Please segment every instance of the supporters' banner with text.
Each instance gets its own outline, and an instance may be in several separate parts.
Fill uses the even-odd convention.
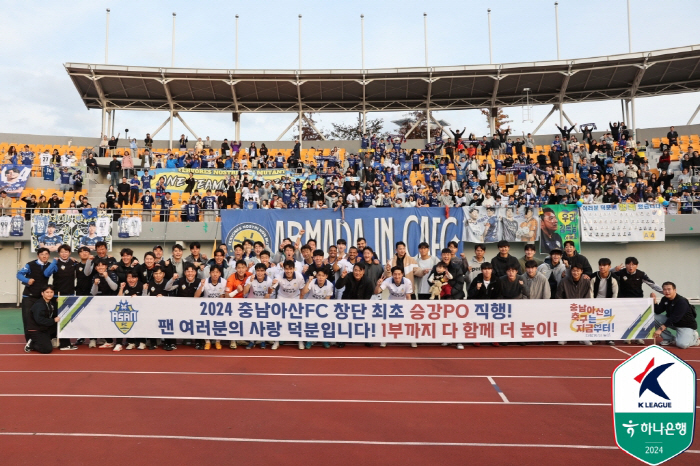
[[[32,166],[6,164],[8,165],[2,165],[0,173],[0,191],[4,191],[7,193],[8,197],[19,198],[26,185],[28,179],[31,175]]]
[[[149,170],[149,174],[153,176],[151,183],[151,193],[159,184],[162,178],[167,190],[173,192],[185,192],[186,182],[192,172],[195,183],[193,190],[197,189],[202,193],[209,189],[213,191],[220,189],[225,191],[227,187],[227,180],[232,176],[236,179],[241,175],[251,181],[272,181],[288,176],[293,182],[297,179],[303,182],[317,180],[318,176],[306,174],[301,175],[285,169],[271,169],[245,170],[241,172],[239,170],[205,169],[174,168],[170,169],[155,169]],[[139,180],[144,174],[142,169],[138,174]]]
[[[582,228],[582,241],[599,242],[620,241],[624,242],[659,241],[665,241],[665,215],[664,208],[658,204],[635,203],[621,203],[619,204],[601,204],[583,205],[580,209]]]
[[[356,244],[358,238],[365,237],[368,245],[372,247],[383,265],[394,255],[396,241],[404,241],[411,256],[418,254],[418,244],[423,241],[429,244],[431,254],[439,257],[441,249],[445,248],[450,241],[456,241],[459,245],[459,253],[462,249],[462,230],[463,214],[462,209],[451,209],[446,219],[446,208],[436,207],[414,208],[348,208],[344,210],[344,215],[332,209],[283,209],[250,211],[234,209],[221,211],[222,241],[232,250],[234,245],[242,242],[246,239],[261,241],[274,252],[278,250],[279,246],[284,238],[296,238],[303,229],[302,244],[306,243],[310,238],[316,240],[318,247],[325,251],[339,239],[343,238],[348,242],[348,246]]]
[[[221,299],[154,297],[59,297],[59,338],[82,338],[86,335],[99,335],[105,338],[169,338],[274,341],[309,341],[427,343],[612,340],[625,340],[651,337],[654,331],[654,313],[651,299],[514,300],[506,301],[418,301],[404,300],[366,301]]]
[[[463,241],[477,243],[492,243],[504,240],[511,242],[533,242],[539,237],[539,217],[534,209],[524,207],[497,207],[470,206],[462,208],[464,212],[464,228]]]
[[[540,254],[548,254],[550,250],[557,248],[563,249],[565,241],[572,240],[577,251],[581,251],[580,243],[581,241],[578,206],[574,204],[566,204],[564,205],[549,205],[543,206],[540,210]]]
[[[86,217],[82,215],[56,214],[34,214],[31,219],[30,250],[34,252],[41,247],[47,247],[51,253],[56,252],[63,243],[69,245],[74,251],[80,247],[85,246],[94,251],[96,242],[103,241],[107,243],[108,252],[112,250],[112,217],[107,215],[92,217]]]

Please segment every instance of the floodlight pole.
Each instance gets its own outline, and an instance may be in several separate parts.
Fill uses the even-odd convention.
[[[365,68],[364,44],[364,16],[362,13],[360,17],[361,19],[361,58],[362,70],[366,69]]]
[[[628,32],[628,43],[629,53],[632,53],[632,40],[631,36],[632,32],[631,25],[631,17],[630,0],[627,0],[627,10]]]
[[[303,145],[303,132],[302,134],[303,126],[303,117],[301,101],[299,97],[299,103],[298,126],[298,135],[300,146]],[[302,66],[302,15],[300,14],[298,15],[299,25],[299,73],[301,72]],[[299,90],[300,83],[297,83],[297,90],[299,96],[300,94],[300,88]]]
[[[235,69],[238,69],[238,32],[239,16],[237,13],[235,16]]]
[[[556,40],[557,60],[561,59],[560,58],[560,50],[559,31],[558,10],[558,2],[554,2],[555,12],[555,22],[556,36]]]
[[[424,22],[424,36],[425,56],[425,66],[428,67],[428,49],[427,28],[427,13],[423,12]]]
[[[488,27],[489,47],[489,63],[491,64],[493,63],[492,54],[492,44],[491,23],[491,9],[487,9],[488,19]]]
[[[106,10],[106,32],[105,53],[105,64],[109,63],[108,62],[108,56],[109,34],[109,28],[110,14],[110,10],[108,7]]]
[[[174,67],[174,63],[175,43],[175,32],[176,14],[174,11],[172,14],[173,18],[172,33],[172,42],[171,63],[171,67]]]
[[[365,93],[364,72],[365,67],[364,44],[364,16],[362,13],[360,17],[361,19],[361,60],[363,76],[363,89],[362,112],[362,133],[365,134],[366,132],[366,97]]]
[[[560,58],[560,51],[559,32],[558,9],[558,2],[554,2],[555,12],[555,20],[556,40],[557,60],[561,59]],[[564,116],[563,105],[560,100],[560,102],[558,105],[560,120],[559,126],[562,127],[564,126]]]

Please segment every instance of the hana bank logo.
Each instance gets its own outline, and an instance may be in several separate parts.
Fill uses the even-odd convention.
[[[671,400],[660,385],[659,378],[670,366],[674,365],[674,362],[664,364],[654,367],[655,359],[651,358],[644,371],[633,379],[640,384],[639,395],[640,399],[644,393],[648,391],[669,402],[638,402],[638,408],[671,408]]]

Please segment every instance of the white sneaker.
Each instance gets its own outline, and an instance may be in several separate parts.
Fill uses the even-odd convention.
[[[413,342],[410,346],[413,348],[417,348],[417,343]]]
[[[236,341],[232,340],[229,346],[231,350],[232,349],[237,349],[237,346]]]
[[[380,347],[386,347],[387,343],[383,342],[381,344],[380,342]]]
[[[636,343],[640,345],[645,345],[645,341],[642,339],[638,339],[637,338]]]
[[[91,339],[89,343],[89,348],[95,348],[97,347],[97,343],[95,339]]]
[[[30,338],[26,343],[25,347],[24,348],[25,353],[28,353],[32,351],[31,346],[32,341]]]
[[[132,350],[136,348],[136,345],[134,343],[131,343],[127,344],[127,345],[125,349],[128,350]]]
[[[279,347],[279,343],[278,341],[274,341],[273,346],[272,344],[271,350],[277,350]]]
[[[146,348],[146,344],[142,342],[143,343],[140,343],[137,349],[140,350],[145,350]]]
[[[59,347],[59,343],[57,338],[53,338],[51,341],[52,345],[53,348],[57,348]]]
[[[100,349],[106,349],[113,348],[114,346],[112,343],[106,342],[99,346]]]
[[[675,341],[673,340],[662,340],[659,344],[662,346],[669,346],[675,343]]]
[[[444,347],[445,347],[449,345],[450,344],[445,342],[440,345]]]
[[[561,345],[565,345],[568,343],[565,341],[559,341],[558,344]]]
[[[302,341],[299,341],[298,344],[298,349],[301,350],[305,349],[304,344]]]
[[[123,350],[123,346],[120,344],[116,344],[114,347],[113,352],[119,352]]]
[[[579,342],[583,345],[590,346],[592,346],[592,342],[588,340],[583,341]]]
[[[457,344],[456,347],[456,349],[461,350],[465,349],[464,348],[463,344]]]

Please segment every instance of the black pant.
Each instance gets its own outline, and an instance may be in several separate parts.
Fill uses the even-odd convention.
[[[163,222],[169,222],[170,215],[170,211],[161,209],[160,214],[160,221]]]
[[[137,189],[132,189],[131,188],[130,193],[129,205],[137,203],[139,198],[139,190]]]
[[[430,293],[425,294],[421,293],[419,293],[418,296],[418,300],[429,300],[431,295]]]
[[[57,337],[57,326],[55,326],[49,331],[32,331],[28,332],[31,343],[30,348],[34,351],[44,354],[50,354],[53,350],[52,339]],[[62,339],[59,340],[59,347],[65,347],[70,346],[70,339]]]
[[[127,205],[129,202],[129,195],[128,193],[126,194],[119,193],[118,197],[118,201],[121,206]]]
[[[22,300],[22,319],[25,337],[25,341],[28,341],[30,337],[28,330],[28,323],[31,318],[31,307],[41,298],[36,298],[25,296]]]
[[[31,340],[30,348],[34,351],[38,352],[42,354],[50,354],[53,350],[50,333],[46,332],[37,331],[33,331],[28,333]]]

